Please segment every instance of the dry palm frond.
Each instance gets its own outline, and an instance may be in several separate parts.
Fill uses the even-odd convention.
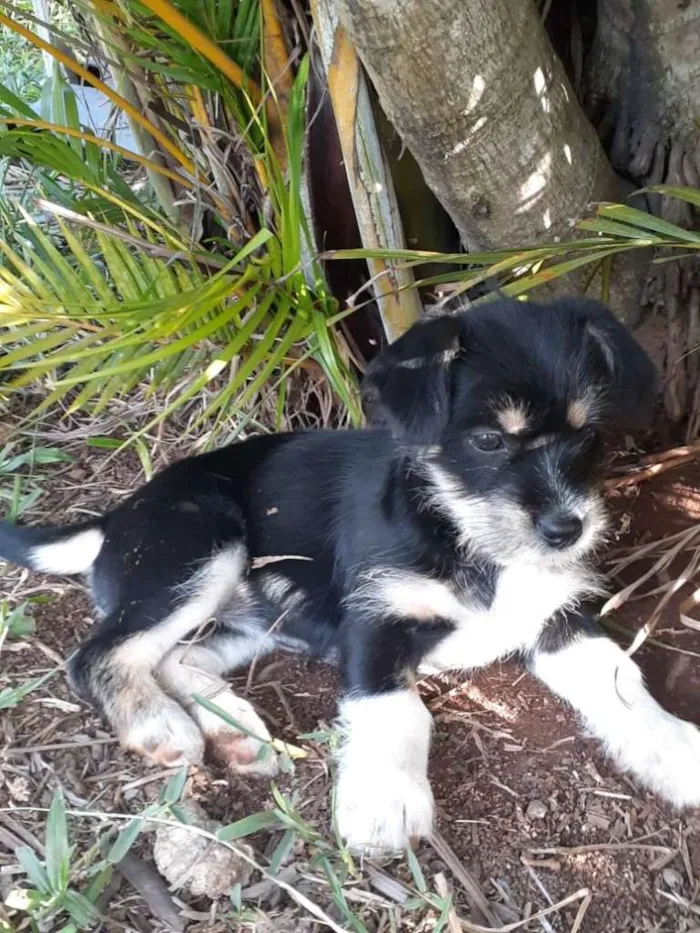
[[[690,528],[661,539],[627,549],[610,562],[609,575],[614,579],[619,578],[623,572],[640,565],[644,568],[634,581],[624,586],[608,599],[600,612],[603,618],[611,612],[618,609],[631,600],[658,597],[658,601],[645,624],[637,632],[627,653],[632,654],[652,635],[665,609],[677,594],[696,580],[700,566],[700,524],[695,524]],[[693,593],[680,604],[679,611],[679,621],[688,628],[700,630],[700,624],[688,614],[700,600],[700,589],[695,589]]]

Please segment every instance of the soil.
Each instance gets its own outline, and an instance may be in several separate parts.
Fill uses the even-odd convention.
[[[579,933],[680,933],[700,929],[700,813],[678,814],[641,790],[606,761],[595,742],[584,739],[574,714],[513,663],[504,663],[472,676],[430,678],[420,686],[437,724],[429,769],[438,805],[438,828],[459,862],[473,875],[501,925],[512,923],[586,888],[592,897]],[[62,787],[70,808],[112,814],[136,813],[156,798],[166,776],[120,750],[100,721],[71,695],[61,671],[2,717],[0,728],[0,807],[16,806],[14,813],[0,812],[0,884],[4,895],[19,873],[12,840],[42,848],[45,816],[31,808],[48,807],[55,787]],[[251,677],[246,671],[233,682],[250,695],[278,737],[306,746],[311,754],[277,784],[304,820],[328,832],[330,781],[326,750],[319,735],[332,724],[337,690],[335,672],[327,666],[279,655],[259,661]],[[46,672],[67,656],[92,623],[91,608],[81,585],[7,570],[4,589],[9,600],[40,594],[47,600],[35,605],[36,635],[3,645],[3,686],[14,686]],[[615,535],[611,550],[656,539],[690,526],[700,518],[700,464],[694,463],[611,496]],[[661,645],[645,645],[637,655],[655,695],[669,709],[700,724],[700,633],[681,624],[678,607],[688,587],[666,609],[653,636]],[[139,464],[128,460],[112,461],[106,470],[95,472],[89,461],[73,465],[75,480],[59,470],[45,501],[54,516],[73,514],[122,496],[135,480]],[[188,931],[253,929],[281,933],[323,929],[278,892],[260,902],[267,920],[226,920],[227,904],[181,900]],[[214,771],[193,769],[184,792],[196,798],[211,817],[230,823],[273,804],[269,786],[251,781],[225,779]],[[147,904],[125,879],[117,877],[103,906],[113,923],[103,929],[163,930]],[[488,926],[471,906],[461,881],[427,841],[416,852],[428,886],[434,890],[435,873],[443,872],[453,887],[456,915]],[[421,926],[408,908],[374,909],[371,902],[363,916],[368,930],[432,930],[436,924]],[[635,633],[655,607],[658,596],[630,602],[614,615],[613,623]],[[520,929],[572,932],[580,900]],[[100,823],[88,818],[70,820],[79,854],[94,844]],[[279,841],[279,834],[262,831],[248,839],[263,864]],[[319,884],[304,888],[338,923],[344,923]],[[405,863],[392,863],[385,871],[412,886],[412,876]],[[143,863],[150,863],[151,839],[146,833],[133,851]],[[367,876],[357,887],[377,891]],[[292,854],[304,865],[301,843]]]

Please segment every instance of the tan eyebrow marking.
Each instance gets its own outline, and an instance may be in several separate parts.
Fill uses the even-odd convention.
[[[590,406],[587,399],[579,399],[571,402],[568,407],[567,414],[567,419],[571,427],[575,429],[580,429],[586,424],[591,414]]]
[[[527,429],[529,421],[526,404],[514,402],[510,402],[504,404],[496,410],[496,418],[503,429],[506,433],[515,435],[523,433]]]

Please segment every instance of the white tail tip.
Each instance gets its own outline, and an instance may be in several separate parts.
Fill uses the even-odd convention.
[[[102,547],[105,535],[100,528],[89,528],[62,540],[36,546],[31,550],[30,557],[31,566],[38,571],[57,574],[76,574],[85,573],[90,570]]]

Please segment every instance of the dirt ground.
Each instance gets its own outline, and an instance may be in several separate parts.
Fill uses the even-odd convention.
[[[591,896],[579,933],[677,933],[700,930],[700,813],[676,814],[614,770],[592,741],[584,739],[572,713],[511,662],[471,676],[427,679],[421,690],[437,721],[430,770],[438,807],[438,829],[451,853],[424,842],[417,853],[428,887],[442,871],[455,894],[449,930],[460,930],[460,920],[490,926],[473,908],[458,867],[464,866],[487,898],[497,926],[508,929],[530,915],[587,888]],[[1,717],[0,732],[0,885],[4,896],[21,875],[13,852],[18,840],[42,853],[45,815],[34,808],[47,807],[59,785],[73,811],[136,814],[155,798],[168,773],[151,769],[119,749],[101,722],[69,693],[62,670]],[[324,745],[297,736],[327,730],[333,718],[337,680],[329,667],[292,658],[261,659],[251,677],[246,671],[234,683],[255,701],[277,737],[305,746],[311,754],[277,784],[304,819],[328,832],[330,777]],[[74,581],[47,579],[7,569],[2,588],[8,601],[44,596],[34,607],[36,635],[2,645],[2,686],[16,686],[59,665],[93,623],[83,586]],[[610,498],[616,534],[610,550],[645,542],[691,527],[700,518],[700,465],[693,464],[632,487]],[[656,697],[672,710],[700,724],[700,634],[681,623],[677,608],[685,589],[669,604],[653,636],[659,645],[645,645],[638,655]],[[125,494],[140,468],[130,455],[103,467],[107,452],[94,450],[82,460],[57,470],[33,517],[78,517]],[[256,930],[260,933],[292,933],[325,929],[291,904],[287,895],[273,887],[243,903],[262,910],[257,919],[231,919],[231,902],[175,895],[188,931]],[[405,863],[391,863],[376,873],[368,865],[353,883],[367,931],[430,930],[438,928],[399,903],[402,892],[386,885],[388,875],[411,887],[411,874]],[[272,805],[269,786],[241,779],[227,780],[215,771],[193,769],[185,789],[213,818],[229,823]],[[101,929],[154,931],[166,929],[137,890],[119,874],[100,905],[110,919]],[[346,927],[309,863],[303,842],[297,842],[285,861],[284,874]],[[517,928],[571,933],[584,894],[568,906]],[[613,616],[613,623],[634,632],[647,620],[659,596],[632,601]],[[95,844],[99,822],[87,816],[69,821],[78,855]],[[264,865],[279,841],[279,832],[262,831],[247,839]],[[151,858],[152,836],[144,834],[133,851],[146,873]]]

